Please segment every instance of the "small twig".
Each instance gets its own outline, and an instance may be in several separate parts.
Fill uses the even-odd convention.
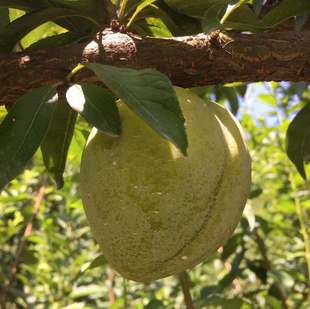
[[[185,271],[178,275],[179,279],[182,289],[184,297],[184,301],[187,309],[195,309],[192,299],[190,291],[190,279],[188,273]]]
[[[108,293],[109,295],[109,301],[110,305],[112,305],[114,304],[116,300],[116,296],[114,291],[115,281],[115,271],[109,267],[107,269],[108,280],[110,281],[110,285]]]
[[[127,299],[127,279],[123,278],[123,295],[124,307],[122,308],[126,309],[128,308]]]
[[[237,278],[235,278],[232,282],[232,284],[236,293],[240,293],[239,294],[243,292],[243,291],[240,280]],[[224,266],[227,271],[230,272],[232,268],[232,264],[230,262],[226,261],[225,263],[224,261]]]
[[[289,177],[293,193],[294,193],[293,199],[295,207],[295,211],[299,222],[300,228],[300,234],[302,235],[304,243],[305,251],[305,258],[307,266],[308,276],[308,288],[310,288],[310,236],[308,233],[306,225],[307,220],[304,215],[302,208],[302,202],[296,195],[296,194],[298,190],[296,182],[295,184],[294,176],[292,172],[289,172]]]
[[[265,268],[268,270],[266,271],[272,271],[272,265],[268,257],[266,244],[265,243],[261,236],[259,234],[257,230],[255,228],[254,233],[258,247],[259,250],[262,256]],[[288,308],[287,302],[287,298],[285,294],[284,294],[281,286],[276,282],[275,281],[274,285],[278,292],[282,302],[282,305],[284,309]]]
[[[15,260],[12,265],[10,269],[10,273],[8,282],[4,288],[4,296],[6,291],[12,287],[15,281],[19,266],[21,262],[22,254],[24,252],[27,242],[27,240],[31,234],[33,229],[33,223],[36,216],[40,207],[42,201],[44,197],[45,191],[45,186],[42,185],[39,189],[35,201],[31,217],[28,222],[25,229],[21,240],[16,252],[15,256]],[[5,301],[3,298],[1,306],[5,307]]]
[[[32,212],[32,216],[27,224],[19,246],[17,249],[16,253],[16,257],[15,261],[11,267],[9,285],[10,286],[14,283],[19,265],[21,261],[21,257],[26,245],[27,240],[30,235],[31,235],[33,226],[33,222],[37,214],[45,193],[45,187],[41,186],[36,197],[34,207]]]

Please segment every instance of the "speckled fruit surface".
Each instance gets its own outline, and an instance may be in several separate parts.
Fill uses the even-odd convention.
[[[146,282],[162,278],[191,268],[203,261],[229,238],[239,221],[249,192],[251,167],[249,154],[243,139],[240,127],[233,117],[227,110],[213,102],[206,103],[191,91],[179,88],[175,88],[186,122],[186,128],[189,142],[188,156],[184,157],[171,143],[161,137],[123,103],[119,105],[122,122],[122,134],[120,138],[111,138],[93,129],[84,151],[81,166],[81,190],[83,203],[92,232],[110,265],[125,277],[137,281]]]

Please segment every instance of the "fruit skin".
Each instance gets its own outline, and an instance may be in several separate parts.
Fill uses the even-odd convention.
[[[123,132],[120,138],[111,138],[93,129],[83,155],[81,169],[81,185],[82,199],[92,232],[110,265],[128,279],[143,282],[159,279],[191,268],[203,261],[229,238],[239,221],[249,192],[251,167],[250,158],[238,124],[227,110],[212,102],[206,103],[189,90],[175,88],[185,118],[189,144],[187,157],[183,157],[173,145],[162,138],[124,104],[119,105],[121,115]]]

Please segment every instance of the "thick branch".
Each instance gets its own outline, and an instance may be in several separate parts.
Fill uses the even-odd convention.
[[[169,76],[174,84],[185,87],[190,87],[231,82],[281,81],[285,80],[294,81],[310,81],[310,31],[301,33],[293,32],[287,32],[256,34],[244,34],[238,33],[202,35],[170,39],[142,38],[137,36],[105,31],[102,36],[102,45],[98,48],[98,44],[94,41],[85,46],[81,44],[71,45],[61,48],[49,49],[19,54],[0,55],[0,100],[1,104],[12,102],[20,95],[32,88],[63,81],[68,73],[79,63],[96,62],[139,69],[144,68],[154,68]],[[76,77],[76,80],[84,80],[92,78],[89,72],[85,72]]]

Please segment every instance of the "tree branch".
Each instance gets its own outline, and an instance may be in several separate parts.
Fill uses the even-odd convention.
[[[168,76],[175,85],[186,87],[191,87],[232,82],[283,81],[310,81],[310,31],[302,32],[285,32],[254,34],[228,33],[230,34],[214,33],[207,35],[201,35],[167,39],[153,38],[148,37],[144,38],[131,34],[115,33],[107,30],[100,36],[102,42],[99,48],[98,39],[87,44],[80,44],[70,45],[59,48],[38,50],[15,54],[0,54],[0,100],[1,104],[13,102],[16,98],[30,89],[61,82],[78,63],[97,62],[112,65],[139,69],[146,68],[155,68]],[[90,72],[84,71],[76,75],[75,81],[94,79]]]

